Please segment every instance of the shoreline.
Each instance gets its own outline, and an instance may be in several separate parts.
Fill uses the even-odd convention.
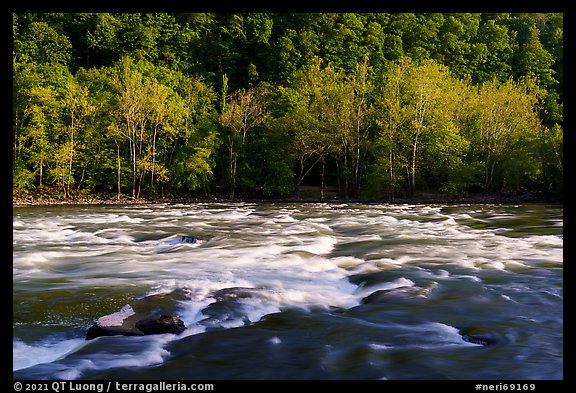
[[[386,198],[358,198],[354,199],[334,198],[304,198],[295,196],[289,197],[267,198],[237,198],[233,199],[226,197],[203,197],[183,196],[168,198],[157,198],[153,199],[143,198],[136,199],[125,198],[118,202],[117,197],[101,196],[94,196],[77,198],[69,200],[65,200],[52,197],[13,197],[12,207],[39,206],[70,206],[77,205],[82,206],[115,205],[119,206],[165,204],[219,203],[316,203],[339,204],[347,203],[354,204],[444,204],[449,205],[468,204],[542,204],[563,205],[563,199],[534,192],[526,192],[524,193],[500,193],[459,196],[424,194],[412,197]]]

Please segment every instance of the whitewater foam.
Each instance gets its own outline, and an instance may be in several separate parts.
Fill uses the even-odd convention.
[[[30,367],[40,364],[53,362],[74,351],[80,348],[85,342],[84,338],[66,339],[63,340],[59,338],[55,337],[33,343],[26,343],[15,337],[13,341],[13,371]]]

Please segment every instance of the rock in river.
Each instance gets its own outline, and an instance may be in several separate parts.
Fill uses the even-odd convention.
[[[158,318],[149,318],[137,321],[135,326],[139,330],[145,334],[162,334],[166,333],[179,334],[183,332],[186,328],[183,321],[179,318],[173,315],[162,315]]]
[[[102,336],[124,335],[129,336],[143,335],[143,333],[132,328],[125,322],[132,316],[136,314],[130,305],[126,304],[121,310],[111,314],[100,317],[89,329],[86,336],[86,340],[90,340]]]
[[[186,328],[183,321],[179,317],[169,314],[163,314],[159,317],[149,316],[145,318],[137,314],[128,303],[119,311],[99,318],[88,330],[85,339],[88,340],[103,336],[113,336],[117,335],[132,336],[139,336],[153,334],[163,334],[165,333],[178,334],[182,333]]]
[[[465,341],[472,343],[486,346],[487,345],[503,344],[509,341],[505,335],[492,330],[480,327],[464,327],[459,329],[459,333]]]
[[[363,298],[361,302],[365,304],[376,303],[412,301],[425,300],[428,296],[438,285],[435,281],[426,287],[412,286],[403,286],[391,289],[382,290],[378,290]]]

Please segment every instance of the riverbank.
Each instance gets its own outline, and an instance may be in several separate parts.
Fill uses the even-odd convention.
[[[261,203],[376,203],[403,204],[523,204],[530,203],[563,204],[562,197],[535,191],[528,192],[479,194],[465,195],[443,195],[428,193],[419,194],[413,197],[389,198],[368,198],[346,199],[334,197],[323,199],[297,196],[269,198],[242,198],[214,197],[180,196],[156,198],[133,198],[125,197],[120,200],[117,199],[116,195],[104,194],[85,196],[67,199],[50,196],[35,196],[13,197],[12,201],[13,207],[20,206],[76,205],[134,205],[168,203],[223,203],[238,202]]]

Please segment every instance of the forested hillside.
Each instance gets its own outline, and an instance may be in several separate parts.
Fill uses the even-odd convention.
[[[560,196],[563,189],[563,14],[549,14],[279,13],[208,14],[74,13],[13,14],[13,192],[16,197],[42,194],[67,199],[100,194],[115,195],[120,200],[135,198],[166,198],[183,195],[240,197],[315,196],[337,195],[341,198],[381,198],[410,197],[423,192],[448,195],[534,190]]]

